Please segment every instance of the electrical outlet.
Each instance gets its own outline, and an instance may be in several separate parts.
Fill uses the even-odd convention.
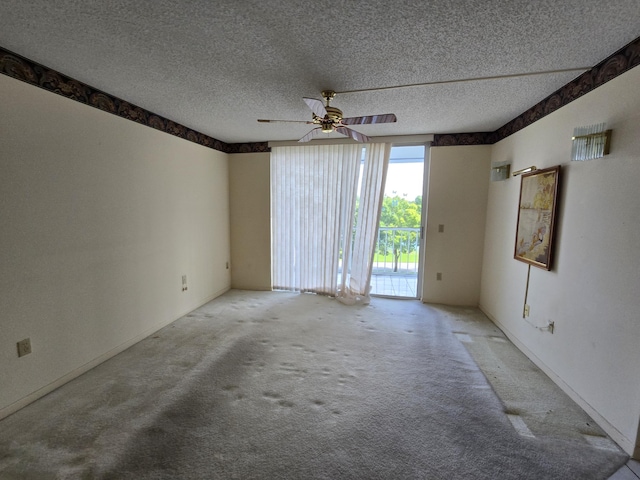
[[[530,306],[527,304],[525,304],[524,308],[523,317],[529,317],[530,313]]]
[[[438,231],[439,233],[443,233],[444,231],[444,224],[439,224],[438,227]]]
[[[187,277],[188,276],[184,275],[182,277],[182,292],[187,291],[188,287],[187,286]]]
[[[439,271],[436,275],[436,279],[437,281],[441,281],[442,279],[442,273],[440,272]]]
[[[18,342],[17,343],[18,357],[21,357],[27,355],[31,353],[31,347],[30,338],[27,338]]]

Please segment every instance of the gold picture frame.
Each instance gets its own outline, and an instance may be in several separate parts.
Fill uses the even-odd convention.
[[[535,171],[522,175],[521,182],[514,258],[525,263],[547,270],[551,270],[557,201],[560,172],[560,165],[549,168]]]

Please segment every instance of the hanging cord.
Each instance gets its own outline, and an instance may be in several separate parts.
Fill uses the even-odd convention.
[[[523,319],[532,327],[538,330],[543,331],[548,331],[552,333],[554,328],[554,322],[549,322],[547,326],[542,327],[535,324],[528,320],[527,315],[528,312],[526,311],[527,307],[528,294],[530,279],[531,265],[529,265],[527,275],[526,284],[522,314]]]
[[[335,94],[345,94],[380,91],[403,88],[418,87],[456,83],[476,82],[480,81],[515,78],[563,73],[578,71],[588,71],[593,67],[589,67],[583,67],[562,69],[543,71],[528,72],[511,74],[477,77],[464,78],[460,79],[443,80],[421,83],[366,88],[335,92]]]
[[[522,313],[523,319],[526,319],[526,313],[528,294],[530,277],[531,265],[528,265],[528,269],[526,283],[524,301]]]
[[[553,322],[550,323],[546,326],[542,327],[534,324],[527,319],[525,317],[525,322],[535,329],[542,331],[549,331],[553,333],[554,326]]]

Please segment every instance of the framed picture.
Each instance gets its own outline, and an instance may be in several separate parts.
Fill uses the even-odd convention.
[[[552,252],[559,180],[560,166],[539,170],[522,175],[519,201],[519,205],[514,258],[534,266],[548,270],[551,269]]]

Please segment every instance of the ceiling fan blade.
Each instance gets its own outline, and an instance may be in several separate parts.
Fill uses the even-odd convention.
[[[343,118],[342,120],[342,124],[347,125],[380,124],[383,123],[393,123],[397,121],[397,118],[395,114],[382,114],[380,115],[376,115],[355,117]]]
[[[305,142],[309,141],[320,133],[321,127],[317,127],[313,129],[308,133],[298,140],[298,142]]]
[[[316,116],[323,118],[327,115],[326,109],[322,101],[315,99],[304,97],[303,99]]]
[[[296,123],[313,124],[313,122],[309,121],[304,121],[284,120],[275,120],[263,119],[259,119],[256,121],[263,123]]]
[[[367,143],[371,141],[368,136],[344,126],[337,126],[334,130],[341,134],[349,137],[360,143]]]

